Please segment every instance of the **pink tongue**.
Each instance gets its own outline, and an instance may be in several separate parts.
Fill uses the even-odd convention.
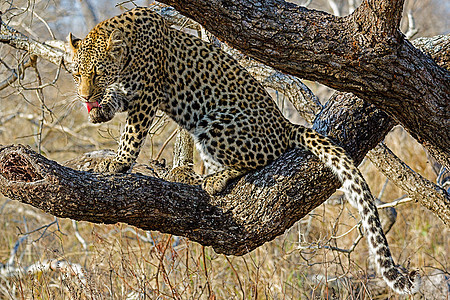
[[[88,112],[89,113],[93,107],[100,107],[99,103],[97,102],[99,101],[94,101],[96,102],[86,102],[86,105]]]

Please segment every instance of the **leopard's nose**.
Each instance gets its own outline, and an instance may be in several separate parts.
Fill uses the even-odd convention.
[[[78,89],[77,94],[78,92],[79,97],[83,99],[84,101],[88,101],[91,97],[92,94],[90,88],[84,86],[80,86]]]

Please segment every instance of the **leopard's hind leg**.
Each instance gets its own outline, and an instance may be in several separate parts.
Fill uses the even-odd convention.
[[[203,181],[202,184],[203,189],[211,195],[213,195],[224,190],[227,184],[232,180],[247,173],[247,171],[241,170],[230,169],[226,169],[206,176]]]

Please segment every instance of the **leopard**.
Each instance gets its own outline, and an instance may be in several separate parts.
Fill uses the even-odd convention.
[[[157,110],[163,111],[180,126],[191,134],[203,161],[217,171],[201,179],[201,187],[211,195],[221,193],[231,181],[253,170],[268,165],[290,149],[299,148],[309,150],[339,178],[348,201],[358,210],[367,240],[377,268],[388,285],[398,294],[414,294],[420,289],[421,277],[417,270],[410,271],[394,263],[371,192],[361,173],[345,150],[330,139],[305,126],[292,123],[285,118],[268,92],[232,57],[215,45],[172,27],[159,15],[148,8],[138,7],[99,23],[82,40],[69,33],[68,47],[72,57],[73,69],[72,73],[80,100],[85,103],[90,122],[101,123],[111,120],[117,113],[126,112],[127,116],[115,156],[106,159],[94,170],[103,173],[121,173],[128,172],[137,159]]]

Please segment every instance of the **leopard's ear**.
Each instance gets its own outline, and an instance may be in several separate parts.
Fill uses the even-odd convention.
[[[73,33],[69,33],[68,37],[67,38],[68,43],[69,47],[69,51],[73,54],[79,46],[81,42],[81,39],[78,38],[73,35],[71,34]]]
[[[123,34],[120,30],[116,29],[110,34],[107,45],[107,50],[109,54],[110,55],[114,58],[120,58],[123,52],[124,52],[124,48],[125,42],[124,44]]]

